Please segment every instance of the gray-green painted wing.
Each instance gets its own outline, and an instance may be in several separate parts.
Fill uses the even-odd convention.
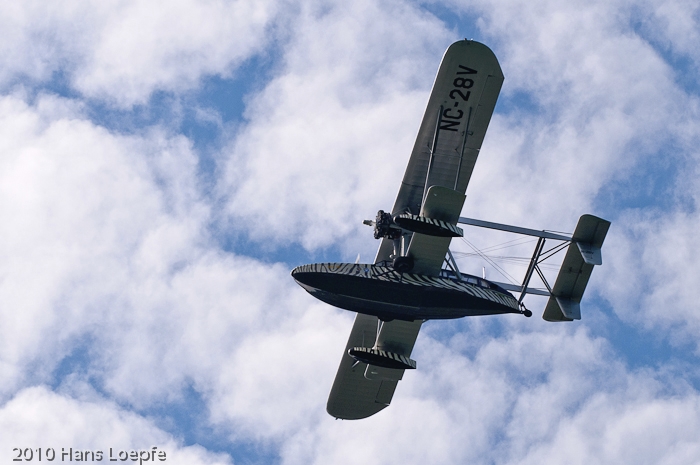
[[[447,50],[440,65],[411,156],[392,211],[392,216],[407,211],[416,215],[421,209],[426,188],[440,186],[465,193],[504,79],[498,60],[488,47],[478,42],[464,40],[453,43]],[[393,249],[390,240],[383,239],[377,257],[377,261],[388,259]]]

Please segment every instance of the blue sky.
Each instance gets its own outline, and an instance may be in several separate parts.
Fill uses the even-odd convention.
[[[168,463],[198,464],[303,463],[691,464],[700,462],[699,310],[695,290],[700,277],[700,247],[697,242],[700,157],[699,70],[700,11],[694,2],[501,0],[409,2],[262,1],[87,2],[68,1],[0,6],[0,219],[0,452],[10,462],[13,447],[142,450],[156,446],[168,452]],[[581,213],[592,213],[612,221],[600,269],[595,270],[582,306],[582,321],[555,325],[540,320],[544,300],[528,299],[534,318],[494,317],[426,323],[412,354],[420,369],[405,375],[389,408],[362,422],[335,421],[324,412],[326,401],[354,316],[316,301],[292,282],[290,268],[311,261],[371,261],[378,245],[362,221],[393,204],[441,55],[450,43],[467,36],[492,47],[506,75],[503,89],[467,193],[464,216],[540,229],[571,231]],[[468,229],[470,241],[484,248],[511,239],[495,233]],[[460,266],[479,275],[484,262],[459,254]],[[507,272],[521,277],[524,267],[504,261]],[[515,247],[512,255],[530,255],[531,248]],[[472,252],[464,243],[455,242],[455,252]],[[504,279],[486,263],[488,278]]]

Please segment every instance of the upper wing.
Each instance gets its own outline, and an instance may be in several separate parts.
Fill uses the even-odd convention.
[[[454,43],[447,49],[440,66],[420,129],[392,213],[409,212],[456,223],[464,201],[464,195],[503,81],[503,75],[497,60],[492,51],[483,44],[467,40]],[[327,412],[336,418],[357,419],[369,417],[389,405],[398,381],[402,378],[404,370],[382,368],[356,362],[347,352],[351,347],[372,347],[376,341],[377,348],[400,354],[409,358],[423,321],[392,321],[383,323],[377,334],[378,318],[358,313],[327,403]],[[431,274],[442,265],[450,240],[415,233],[408,251],[416,258],[416,272]],[[383,238],[375,262],[388,260],[393,250],[392,242]],[[428,199],[424,202],[426,190],[435,185]]]
[[[446,51],[438,71],[435,81],[407,168],[392,211],[392,216],[406,211],[416,214],[420,212],[426,189],[432,186],[442,186],[464,194],[470,178],[499,94],[504,78],[498,60],[488,47],[478,42],[464,40],[453,43]],[[376,261],[387,260],[393,249],[391,241],[383,238]],[[446,249],[438,259],[442,262]]]
[[[500,66],[493,52],[486,46],[477,42],[464,40],[452,44],[446,51],[440,66],[429,100],[392,214],[408,210],[415,214],[419,213],[426,186],[440,185],[464,193],[470,178],[504,79]],[[431,150],[434,157],[431,163]]]

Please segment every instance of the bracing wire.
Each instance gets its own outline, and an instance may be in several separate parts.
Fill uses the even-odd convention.
[[[531,259],[530,257],[502,256],[487,255],[487,252],[494,252],[538,241],[533,238],[518,238],[502,243],[490,246],[483,249],[479,249],[466,238],[462,237],[462,241],[470,247],[474,252],[453,252],[454,256],[465,257],[479,257],[488,263],[507,280],[517,285],[517,280],[508,273],[500,266],[495,262],[498,261],[529,266]],[[559,268],[557,265],[543,262],[567,247],[571,242],[565,241],[540,254],[537,271],[545,283],[542,271],[538,268],[553,269]]]
[[[487,247],[481,250],[484,252],[491,252],[504,249],[510,248],[521,245],[529,243],[536,242],[536,239],[528,238],[517,238],[512,240],[502,243]]]
[[[469,241],[466,238],[462,237],[462,241],[463,241],[477,253],[481,258],[487,262],[492,266],[509,281],[513,284],[517,284],[516,280],[510,275],[502,268],[489,257],[486,255]]]
[[[528,266],[532,257],[503,256],[496,256],[485,254],[487,256],[492,260],[500,262],[510,263],[523,266]],[[465,258],[480,257],[479,253],[466,252],[462,252],[452,251],[453,255],[456,257]],[[554,264],[546,263],[542,264],[540,261],[539,265],[541,268],[554,270],[558,269],[558,265]]]
[[[501,262],[512,263],[525,266],[529,265],[531,258],[527,257],[505,256],[501,255],[495,256],[488,253],[506,249],[507,249],[530,243],[535,243],[537,239],[526,237],[521,237],[486,247],[478,250],[473,244],[470,245],[476,252],[463,252],[453,251],[453,254],[457,257],[467,258],[476,257],[484,257],[485,261],[489,259]],[[556,269],[557,265],[543,264],[542,267],[547,268]]]

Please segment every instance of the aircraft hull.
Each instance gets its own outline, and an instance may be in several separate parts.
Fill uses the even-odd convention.
[[[296,267],[291,273],[294,279],[313,296],[331,305],[347,310],[379,317],[385,320],[453,319],[468,316],[514,313],[521,313],[516,299],[508,292],[485,280],[470,276],[461,280],[455,277],[434,277],[410,273],[398,273],[389,267],[367,264],[333,263],[321,263]]]

